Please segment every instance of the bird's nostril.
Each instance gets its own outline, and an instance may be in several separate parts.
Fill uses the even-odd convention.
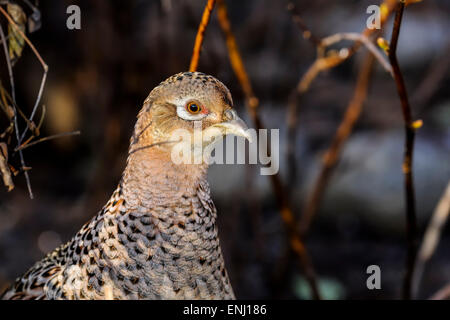
[[[235,120],[237,118],[237,114],[235,110],[231,109],[229,109],[224,112],[224,113],[226,120],[231,121],[231,120]]]

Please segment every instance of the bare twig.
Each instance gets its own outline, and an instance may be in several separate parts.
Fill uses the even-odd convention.
[[[228,16],[226,5],[224,1],[220,0],[218,3],[218,7],[217,12],[219,23],[226,39],[226,45],[227,45],[230,62],[233,69],[244,92],[246,99],[246,103],[249,108],[249,112],[255,122],[257,127],[262,127],[259,117],[256,111],[259,105],[259,100],[255,95],[250,81],[238,48],[236,40],[232,31]]]
[[[271,181],[280,210],[281,217],[287,229],[291,248],[297,255],[306,277],[308,281],[315,299],[320,299],[319,291],[317,286],[315,272],[308,252],[301,238],[296,229],[295,217],[289,205],[288,199],[280,178],[278,174],[271,175]],[[261,120],[257,112],[259,102],[254,93],[247,73],[243,61],[239,52],[236,40],[232,31],[228,16],[226,5],[224,0],[218,0],[217,14],[220,25],[225,36],[230,60],[233,69],[244,92],[246,99],[246,104],[249,112],[258,130],[264,127]]]
[[[16,150],[13,151],[20,151],[45,141],[53,140],[59,138],[69,136],[80,135],[80,131],[76,131],[72,132],[67,132],[53,135],[42,138],[27,144],[24,144],[14,149]]]
[[[8,21],[24,39],[30,47],[37,58],[40,62],[43,68],[44,72],[41,81],[37,97],[29,119],[30,123],[32,121],[39,105],[42,97],[43,90],[45,86],[48,71],[48,67],[37,50],[29,39],[17,25],[14,21],[2,7],[0,7],[0,12],[6,17]],[[28,130],[28,125],[18,140],[18,145],[21,144]],[[15,98],[13,95],[13,99],[15,102]]]
[[[325,43],[322,39],[317,49],[318,51],[317,59],[310,69],[308,70],[306,75],[301,79],[297,87],[300,94],[308,89],[311,83],[321,71],[327,70],[331,68],[339,65],[346,61],[356,53],[366,39],[373,34],[380,31],[376,29],[365,29],[360,35],[359,39],[352,34],[354,36],[351,36],[355,42],[351,47],[341,49],[338,53],[332,53],[328,56],[324,56],[324,50],[328,45],[325,37]],[[381,5],[381,6],[385,8],[382,12],[380,24],[383,26],[391,14],[397,0],[384,0]],[[335,37],[339,38],[342,34],[331,36],[328,40],[331,44],[336,41]]]
[[[416,267],[413,275],[412,286],[412,296],[416,298],[420,287],[420,283],[426,263],[428,262],[434,253],[438,245],[441,235],[443,229],[450,213],[450,182],[449,182],[444,192],[435,209],[431,219],[426,229],[422,243],[419,249],[416,261]]]
[[[14,124],[16,137],[18,144],[20,140],[19,133],[18,123],[17,118],[17,110],[15,107],[16,102],[15,97],[15,92],[13,74],[12,68],[9,55],[7,50],[7,46],[3,29],[0,24],[0,36],[2,40],[3,44],[4,52],[8,70],[10,80],[11,84],[11,88],[12,94],[11,94],[14,104]],[[34,198],[31,186],[29,175],[27,171],[24,171],[24,175],[26,180],[28,190],[30,198],[32,199]],[[24,158],[22,151],[19,151],[19,156],[22,168],[25,168],[26,166]],[[7,15],[1,7],[0,6],[0,10]],[[13,20],[8,16],[11,21]]]
[[[196,37],[192,56],[190,64],[189,71],[193,72],[197,70],[200,53],[202,48],[202,44],[204,39],[204,34],[210,19],[210,16],[215,4],[215,0],[208,0],[203,13]]]
[[[47,75],[47,73],[48,69],[44,69],[44,73],[42,78],[38,94],[36,101],[29,119],[30,123],[32,121],[34,117],[40,102],[42,96],[43,90],[45,86]],[[21,136],[19,141],[19,145],[22,142],[26,134],[29,127],[28,125],[27,127],[25,127],[24,131]]]
[[[403,165],[404,181],[406,197],[406,222],[407,248],[406,271],[403,284],[403,299],[411,299],[412,279],[414,271],[417,249],[417,225],[414,188],[412,168],[415,130],[407,93],[404,81],[397,59],[396,52],[405,3],[401,0],[397,5],[391,41],[389,48],[389,59],[393,68],[394,76],[398,93],[401,103],[405,129],[405,147]]]
[[[306,201],[300,221],[299,228],[302,235],[306,236],[313,218],[317,210],[323,195],[324,191],[344,145],[353,129],[353,128],[361,113],[364,102],[367,97],[371,74],[373,69],[374,61],[374,57],[371,53],[367,53],[360,70],[353,96],[348,106],[343,119],[329,148],[326,152],[323,158],[322,168],[309,196]]]
[[[368,37],[363,34],[357,33],[339,33],[332,35],[322,39],[321,43],[325,48],[335,43],[345,40],[358,41],[365,45],[367,49],[371,52],[385,70],[393,76],[392,68],[390,64],[384,57],[374,44],[370,41]],[[345,50],[341,54],[345,55]]]

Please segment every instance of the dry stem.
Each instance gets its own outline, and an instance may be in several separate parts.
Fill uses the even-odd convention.
[[[192,56],[190,64],[189,71],[193,72],[197,70],[200,55],[204,38],[204,34],[210,19],[210,16],[215,4],[215,0],[208,0],[204,10],[200,24],[198,29],[196,37]]]
[[[403,284],[403,299],[411,299],[412,279],[414,271],[417,249],[417,225],[412,167],[415,132],[407,93],[403,77],[397,60],[396,51],[405,3],[401,1],[396,8],[396,12],[391,41],[389,48],[389,57],[393,70],[398,93],[401,103],[405,129],[405,147],[403,165],[404,181],[406,197],[406,222],[407,248],[406,271]]]
[[[338,33],[327,37],[322,40],[321,44],[326,47],[343,40],[359,41],[370,51],[379,62],[382,67],[389,73],[393,76],[392,68],[388,61],[384,57],[381,53],[371,41],[368,37],[363,34],[357,33]],[[347,51],[344,49],[340,51],[340,55],[345,55]]]
[[[15,91],[13,73],[10,58],[7,49],[7,45],[5,37],[2,26],[0,24],[0,36],[2,40],[4,51],[6,61],[7,65],[10,82],[11,89],[12,93],[14,115],[13,119],[16,138],[18,143],[20,143],[20,137],[17,118],[17,113],[15,95]],[[33,194],[30,179],[27,171],[24,170],[24,174],[30,198],[33,199]],[[24,159],[23,152],[19,150],[19,156],[22,168],[22,169],[26,168],[25,160]],[[8,17],[12,20],[4,11],[0,5],[0,11],[4,12]]]
[[[39,139],[29,143],[25,143],[16,148],[14,151],[18,151],[23,150],[27,148],[43,142],[60,138],[69,136],[80,135],[80,131],[75,131],[73,132],[66,132],[49,136],[45,137]]]
[[[4,9],[0,7],[0,12],[6,17],[8,21],[24,39],[30,47],[42,66],[44,71],[41,81],[37,97],[29,119],[30,123],[32,121],[39,105],[45,85],[48,71],[48,66],[42,58],[41,56],[30,40],[26,36]],[[21,144],[28,130],[28,125],[18,140],[18,145]],[[13,99],[15,102],[15,97],[13,94]]]
[[[0,5],[0,12],[8,21],[21,36],[30,47],[42,66],[44,71],[41,81],[37,97],[32,111],[29,119],[27,119],[27,124],[31,123],[33,119],[41,100],[43,91],[46,81],[48,71],[48,67],[37,50],[32,43],[21,29],[17,25],[14,21],[4,9]],[[2,42],[5,52],[10,78],[11,83],[12,99],[14,103],[14,109],[15,113],[14,118],[14,124],[17,142],[17,147],[21,144],[29,128],[28,124],[20,136],[17,118],[16,100],[15,93],[12,69],[9,57],[6,47],[7,46],[6,39],[2,29],[1,32]],[[29,193],[31,199],[33,199],[33,195],[30,181],[28,173],[25,169],[24,172],[26,180]],[[26,168],[22,150],[19,150],[19,155],[21,163],[22,169]]]

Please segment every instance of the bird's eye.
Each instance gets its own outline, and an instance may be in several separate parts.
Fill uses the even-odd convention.
[[[201,111],[201,107],[195,102],[190,102],[186,105],[186,109],[192,114],[197,114]]]
[[[208,110],[204,107],[198,101],[194,100],[190,100],[187,102],[179,103],[177,106],[177,115],[182,119],[190,121],[195,121],[200,120],[207,116],[208,112]]]

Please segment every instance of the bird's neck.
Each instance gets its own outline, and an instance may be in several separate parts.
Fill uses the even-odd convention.
[[[154,148],[143,149],[129,155],[126,167],[123,174],[121,182],[122,193],[129,206],[134,207],[153,207],[157,204],[171,205],[181,197],[194,194],[200,184],[206,182],[207,170],[207,165],[203,164],[176,164],[171,160],[170,153],[163,148],[153,147]]]

